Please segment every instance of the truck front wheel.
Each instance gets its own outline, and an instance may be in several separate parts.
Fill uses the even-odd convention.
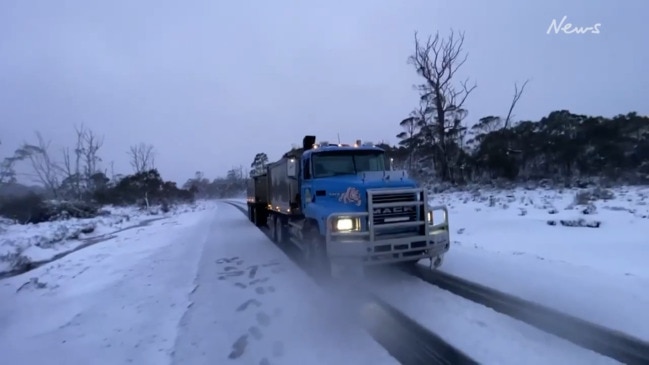
[[[326,246],[325,239],[315,227],[308,228],[304,236],[303,253],[308,270],[318,277],[329,277],[331,274],[331,269],[328,257],[326,251]]]
[[[413,260],[411,261],[407,261],[396,264],[396,267],[407,272],[410,272],[414,270],[417,266],[420,260]]]

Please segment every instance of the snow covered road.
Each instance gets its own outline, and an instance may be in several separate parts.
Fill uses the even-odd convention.
[[[348,321],[331,299],[315,285],[235,209],[226,205],[215,205],[211,209],[180,215],[164,221],[154,222],[151,226],[121,233],[115,238],[84,249],[22,275],[0,281],[0,351],[3,363],[68,365],[105,364],[199,364],[203,363],[262,364],[319,364],[352,363],[393,364],[398,363],[368,335]]]
[[[320,289],[234,207],[222,203],[214,222],[200,262],[195,291],[191,296],[193,304],[182,320],[174,358],[174,364],[204,364],[225,363],[229,357],[231,363],[254,364],[397,364],[394,359],[366,333],[349,321],[349,316],[337,306],[335,300]]]
[[[649,188],[642,186],[623,186],[609,189],[512,189],[506,190],[480,189],[429,194],[433,205],[443,204],[449,208],[452,245],[440,270],[448,273],[626,334],[649,342],[649,323],[646,313],[649,303],[649,237]],[[559,223],[580,221],[600,223],[598,228],[565,226]]]
[[[394,269],[389,269],[373,271],[367,282],[367,288],[384,301],[436,334],[480,363],[489,364],[562,364],[618,364],[619,362],[586,349],[553,335],[544,332],[534,327],[429,284],[415,277]],[[236,201],[237,205],[244,207],[244,202]]]
[[[4,362],[31,364],[221,364],[396,364],[396,360],[367,334],[356,321],[359,307],[349,308],[337,294],[319,287],[237,209],[227,204],[215,203],[207,210],[184,213],[142,228],[121,232],[115,238],[84,249],[22,275],[0,281],[0,353]],[[612,364],[616,362],[400,272],[389,270],[368,280],[369,288],[384,300],[481,363],[490,364]]]
[[[438,334],[445,340],[482,364],[567,364],[575,365],[582,364],[617,364],[618,362],[543,331],[484,306],[448,292],[405,273],[394,269],[388,269],[377,273],[368,280],[369,287],[376,295],[425,327]]]

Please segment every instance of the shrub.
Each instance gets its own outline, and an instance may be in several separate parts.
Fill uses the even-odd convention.
[[[48,211],[48,220],[56,220],[74,218],[91,218],[96,217],[99,213],[99,206],[90,202],[77,200],[75,201],[55,201],[47,202],[46,204]]]
[[[9,197],[3,198],[0,202],[0,216],[14,221],[21,224],[39,223],[41,222],[74,218],[91,218],[96,217],[99,213],[99,207],[92,203],[81,201],[45,201],[42,196],[33,193],[18,197]]]
[[[592,202],[598,200],[609,200],[615,197],[612,191],[602,188],[598,187],[590,190],[585,190],[581,191],[576,194],[574,203],[577,205],[587,205]]]
[[[16,221],[21,224],[36,223],[49,220],[49,209],[42,196],[32,193],[18,197],[9,197],[3,198],[0,202],[0,216]]]

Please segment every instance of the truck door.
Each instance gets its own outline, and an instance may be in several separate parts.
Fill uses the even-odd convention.
[[[302,197],[301,202],[301,206],[303,213],[306,209],[308,204],[312,202],[314,197],[314,192],[312,191],[312,187],[311,183],[312,179],[311,168],[311,159],[309,158],[303,159],[301,171],[302,175],[301,194]]]

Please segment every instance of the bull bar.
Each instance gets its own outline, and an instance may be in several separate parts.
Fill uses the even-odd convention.
[[[338,212],[330,214],[327,218],[326,241],[326,248],[327,254],[332,261],[362,261],[364,265],[388,264],[439,257],[449,250],[449,236],[448,211],[445,206],[429,206],[427,194],[422,188],[413,188],[409,189],[367,189],[367,212]],[[414,221],[374,224],[374,208],[393,208],[395,207],[415,207],[416,212],[421,212]],[[357,229],[339,232],[335,231],[335,221],[346,218],[356,219],[366,221],[364,225],[359,225]],[[415,201],[399,201],[376,203],[374,197],[415,193],[419,198]],[[411,228],[418,227],[418,233],[413,232],[390,234],[389,229]],[[433,215],[434,211],[443,211],[443,222],[428,221],[428,217]]]

